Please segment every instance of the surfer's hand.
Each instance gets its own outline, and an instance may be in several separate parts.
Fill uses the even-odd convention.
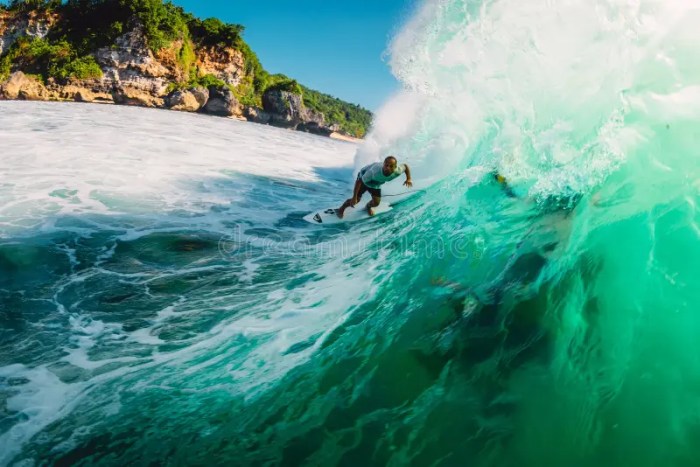
[[[410,179],[406,179],[405,183],[404,181],[404,186],[409,187],[409,188],[413,186],[412,180]]]

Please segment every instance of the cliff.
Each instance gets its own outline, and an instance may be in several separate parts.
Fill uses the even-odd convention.
[[[9,7],[0,7],[0,99],[14,99],[95,102],[163,108],[231,117],[324,135],[335,132],[361,138],[369,127],[372,115],[367,110],[306,88],[283,75],[271,75],[264,70],[257,57],[242,39],[243,26],[226,24],[215,19],[199,20],[178,7],[160,0],[14,0]]]

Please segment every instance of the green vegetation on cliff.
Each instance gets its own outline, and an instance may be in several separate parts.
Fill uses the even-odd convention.
[[[301,86],[304,105],[309,108],[323,113],[327,121],[338,124],[343,131],[351,135],[358,137],[363,137],[371,125],[372,115],[370,112],[358,105],[348,103],[332,96],[315,91],[303,86]]]
[[[98,78],[102,76],[102,71],[92,55],[77,56],[73,48],[65,40],[52,43],[44,39],[23,37],[18,39],[9,52],[0,59],[0,75],[8,75],[13,65],[27,73],[37,75],[42,78],[51,77],[62,79],[72,77],[80,79]]]
[[[302,85],[301,87],[296,80],[290,78],[285,75],[281,74],[275,74],[266,76],[266,90],[277,90],[303,95]]]
[[[227,24],[215,18],[199,19],[171,3],[159,0],[12,0],[6,3],[0,0],[0,11],[10,18],[15,15],[33,12],[36,17],[53,18],[49,34],[43,38],[22,37],[0,56],[0,81],[16,69],[35,75],[46,81],[49,77],[61,82],[71,79],[99,78],[103,73],[95,59],[96,50],[105,47],[113,47],[118,37],[131,30],[138,24],[143,28],[148,46],[155,55],[168,48],[173,52],[182,78],[170,84],[170,89],[198,86],[228,86],[243,105],[262,106],[262,94],[269,89],[278,89],[302,95],[305,106],[324,114],[327,124],[337,124],[344,132],[356,136],[364,136],[370,125],[372,114],[365,109],[310,89],[283,75],[271,75],[265,70],[257,56],[242,37],[245,27],[235,24]],[[231,48],[240,52],[244,62],[244,72],[236,86],[228,85],[215,76],[201,72],[198,68],[196,50],[203,48]]]

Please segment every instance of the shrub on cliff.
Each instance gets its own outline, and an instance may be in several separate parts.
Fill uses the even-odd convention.
[[[147,36],[149,40],[149,47],[155,52],[164,47],[168,46],[173,40],[189,38],[189,31],[184,10],[176,6],[169,2],[164,2],[161,0],[118,0],[121,4],[129,8],[134,15],[140,20],[144,27]]]
[[[49,33],[48,39],[52,41],[65,41],[71,44],[79,55],[86,55],[95,51],[99,48],[111,46],[117,38],[125,32],[132,15],[131,11],[118,1],[114,0],[101,1],[95,0],[67,0],[59,10],[61,19]]]
[[[13,67],[29,74],[37,75],[43,80],[51,77],[63,80],[70,78],[85,79],[102,77],[102,71],[92,56],[79,57],[68,42],[62,41],[53,44],[44,39],[22,37],[17,40],[0,62],[0,76],[9,74]]]
[[[183,71],[183,75],[190,77],[196,76],[197,70],[195,65],[196,59],[196,55],[192,41],[186,37],[182,42],[182,45],[177,53],[177,60],[180,67]]]
[[[57,78],[62,79],[74,78],[79,79],[87,79],[100,78],[103,74],[100,67],[93,56],[89,55],[88,56],[80,57],[65,63],[51,71],[51,75]]]
[[[62,4],[61,0],[11,0],[6,8],[12,11],[25,12],[37,10],[50,10],[58,8]],[[5,9],[1,3],[0,5],[0,9]]]
[[[275,75],[270,75],[268,82],[269,83],[265,90],[277,90],[284,91],[300,95],[304,95],[301,87],[297,81],[289,78],[281,74]]]
[[[9,56],[9,54],[6,54],[0,57],[0,82],[5,81],[9,76],[11,72],[12,60]]]
[[[52,39],[57,40],[63,39],[73,44],[76,49],[83,54],[92,52],[98,48],[112,45],[117,37],[127,31],[135,19],[143,26],[150,48],[154,52],[169,45],[173,40],[190,37],[183,9],[169,2],[165,3],[161,0],[66,0],[57,10],[61,15],[62,19],[51,34]]]
[[[191,85],[204,87],[206,88],[215,87],[219,88],[228,86],[224,81],[211,74],[208,74],[197,78],[192,81]]]
[[[190,33],[194,40],[202,44],[211,46],[218,45],[229,46],[234,47],[240,43],[244,27],[237,24],[226,24],[216,18],[208,18],[204,20],[199,19],[190,14],[185,14],[187,23]]]

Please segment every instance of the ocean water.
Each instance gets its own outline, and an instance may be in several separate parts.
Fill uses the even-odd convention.
[[[114,106],[16,102],[0,102],[0,465],[390,465],[395,466],[700,465],[700,162],[700,69],[696,57],[700,5],[687,1],[469,1],[422,2],[389,44],[389,65],[405,87],[379,110],[372,133],[359,145],[214,117]],[[348,194],[356,168],[390,152],[411,165],[416,183],[411,197],[397,180],[385,188],[395,209],[371,220],[331,227],[308,224],[301,217],[313,210],[339,204]]]

